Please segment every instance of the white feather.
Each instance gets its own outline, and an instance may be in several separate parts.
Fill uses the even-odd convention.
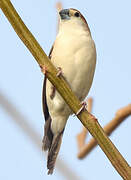
[[[70,85],[73,91],[81,101],[86,97],[90,89],[92,82],[94,74],[95,67],[96,61],[96,51],[94,41],[93,41],[90,33],[87,29],[85,24],[83,23],[81,19],[73,18],[71,20],[63,21],[60,24],[59,32],[57,36],[52,54],[51,62],[57,67],[61,67],[63,72],[64,76]],[[60,96],[58,92],[56,92],[54,99],[50,99],[51,89],[51,84],[48,80],[47,83],[47,87],[46,91],[47,97],[47,102],[50,114],[52,119],[51,128],[54,134],[55,134],[62,131],[65,126],[66,122],[68,118],[71,113],[71,111],[64,101],[62,97]]]

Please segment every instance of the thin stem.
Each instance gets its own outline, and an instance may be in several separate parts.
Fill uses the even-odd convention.
[[[131,115],[131,104],[129,104],[129,105],[123,108],[119,109],[116,113],[115,117],[103,128],[105,132],[108,136],[111,135],[111,134],[125,119]],[[97,145],[97,141],[93,138],[89,141],[89,143],[85,145],[81,148],[79,153],[78,154],[78,158],[81,159],[82,159],[90,153],[93,148]]]
[[[23,131],[24,135],[28,136],[28,137],[30,140],[36,147],[40,152],[42,148],[41,141],[41,135],[33,128],[31,123],[28,123],[32,121],[30,120],[22,114],[14,104],[9,99],[6,95],[1,92],[0,93],[0,105],[3,109],[11,118],[10,118],[15,124],[16,125]],[[67,179],[71,179],[80,180],[81,178],[70,168],[68,164],[67,164],[60,158],[57,159],[56,168],[57,170],[63,177]]]
[[[57,72],[56,68],[52,65],[51,61],[48,60],[48,58],[34,37],[25,25],[9,0],[0,0],[0,7],[5,15],[20,38],[30,51],[38,63],[38,64],[46,67],[48,71],[47,76],[47,77],[56,88],[57,90],[61,95],[72,110],[75,114],[80,108],[81,107],[80,102],[76,96],[73,93],[65,81],[62,77],[60,78],[56,76]],[[106,135],[104,131],[101,127],[96,118],[86,111],[85,111],[78,115],[78,117],[83,124],[97,141],[100,146],[106,155],[118,172],[123,178],[123,179],[130,180],[131,178],[131,172],[130,168],[128,164],[110,140]]]

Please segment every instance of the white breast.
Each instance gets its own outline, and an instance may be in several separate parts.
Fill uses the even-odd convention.
[[[79,27],[76,23],[74,28],[72,24],[63,24],[56,39],[55,44],[52,55],[52,59],[51,60],[53,64],[57,67],[61,67],[63,72],[64,76],[69,84],[73,91],[77,96],[80,100],[83,100],[87,95],[91,86],[94,74],[95,67],[96,61],[96,52],[94,43],[89,32],[85,31],[85,29],[80,26]],[[65,117],[65,122],[71,112],[61,96],[57,93],[56,94],[53,100],[50,99],[51,87],[51,85],[49,81],[47,83],[47,102],[49,109],[50,114],[55,117],[61,116]]]

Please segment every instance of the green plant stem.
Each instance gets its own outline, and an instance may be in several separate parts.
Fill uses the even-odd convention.
[[[81,107],[80,102],[77,97],[76,97],[68,86],[64,79],[62,77],[60,78],[56,76],[57,72],[56,68],[52,65],[51,61],[48,60],[48,58],[38,43],[21,19],[13,6],[9,0],[0,0],[0,7],[5,15],[20,38],[30,51],[38,63],[38,64],[46,67],[48,71],[47,76],[48,78],[55,87],[75,114],[80,108]],[[98,122],[96,118],[86,111],[85,111],[78,115],[78,117],[82,123],[89,131],[92,135],[97,141],[99,145],[120,175],[126,180],[131,180],[131,170],[128,164],[110,140],[106,135]]]

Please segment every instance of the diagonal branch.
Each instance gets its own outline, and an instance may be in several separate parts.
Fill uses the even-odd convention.
[[[129,105],[125,107],[120,109],[117,111],[115,116],[104,128],[105,133],[109,136],[113,131],[114,130],[128,117],[131,115],[131,104],[129,104]],[[81,148],[79,153],[78,154],[78,158],[82,159],[83,158],[90,153],[90,152],[97,144],[96,140],[93,137],[89,142],[89,143],[85,145]]]
[[[65,81],[63,77],[57,77],[57,70],[48,59],[48,58],[34,37],[25,25],[18,14],[9,0],[0,0],[0,7],[5,15],[20,38],[30,51],[38,63],[40,65],[47,68],[48,72],[47,77],[50,81],[53,84],[69,106],[76,115],[77,111],[81,108],[80,102],[76,96],[73,93]],[[107,136],[95,117],[86,111],[83,111],[82,113],[77,116],[83,124],[97,141],[103,151],[111,162],[112,164],[118,172],[123,178],[123,179],[130,180],[131,178],[131,171],[129,166],[125,159],[124,159],[120,153]]]

